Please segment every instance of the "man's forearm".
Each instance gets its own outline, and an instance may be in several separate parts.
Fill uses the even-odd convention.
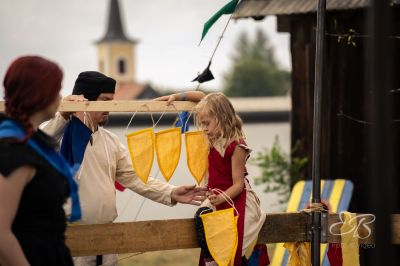
[[[65,128],[68,122],[60,113],[56,113],[55,117],[47,122],[43,124],[44,125],[40,128],[46,133],[54,138],[59,142],[63,135],[64,131]]]

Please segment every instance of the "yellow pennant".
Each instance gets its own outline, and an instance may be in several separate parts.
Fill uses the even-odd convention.
[[[193,131],[191,132],[185,132],[185,140],[187,156],[187,161],[188,167],[191,173],[196,180],[199,185],[204,176],[207,170],[208,164],[208,143],[205,135],[203,131]]]
[[[234,208],[230,208],[203,214],[200,215],[203,223],[205,235],[207,246],[213,258],[218,265],[221,266],[233,265],[235,257],[238,241],[237,222],[238,216],[234,216]]]
[[[167,182],[168,182],[176,169],[179,162],[181,149],[181,129],[177,127],[175,128],[168,129],[155,133],[155,144],[156,148],[157,160],[160,170]]]
[[[360,266],[359,255],[359,237],[357,233],[357,229],[359,226],[356,213],[342,212],[340,215],[342,220],[344,216],[344,220],[340,230],[341,232],[342,257],[343,262],[343,266]]]
[[[130,154],[133,166],[139,178],[146,184],[152,167],[154,156],[154,133],[153,128],[148,128],[134,132],[127,135],[127,139],[128,147]]]
[[[310,243],[308,242],[287,242],[282,246],[287,249],[289,253],[289,256],[287,266],[310,266],[311,264],[311,256]]]

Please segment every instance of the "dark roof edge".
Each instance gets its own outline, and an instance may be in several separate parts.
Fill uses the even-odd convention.
[[[259,19],[266,16],[294,15],[301,15],[308,14],[316,12],[316,5],[310,5],[310,4],[301,6],[299,5],[281,5],[276,1],[272,0],[268,1],[258,0],[243,0],[239,5],[236,11],[233,16],[234,19],[247,18],[253,17]],[[367,8],[369,5],[368,0],[362,1],[362,0],[358,2],[351,5],[340,4],[340,2],[336,4],[335,0],[327,3],[334,3],[332,4],[327,4],[327,11],[338,11],[353,10]],[[394,0],[393,5],[400,5],[400,0]],[[300,2],[309,2],[304,0]],[[283,2],[285,1],[279,0]]]

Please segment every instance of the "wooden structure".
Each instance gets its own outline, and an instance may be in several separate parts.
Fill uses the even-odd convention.
[[[195,107],[195,103],[187,101],[177,101],[171,106],[167,107],[165,101],[139,100],[128,100],[124,101],[120,100],[116,100],[112,101],[102,101],[72,102],[61,102],[59,109],[59,111],[99,111],[122,112],[129,112],[131,113],[136,111],[141,112],[174,112],[186,110],[190,111]],[[289,97],[247,97],[245,98],[231,98],[230,100],[232,104],[237,112],[290,112],[291,108],[291,101]],[[0,112],[4,112],[4,102],[0,100]]]
[[[66,231],[67,244],[70,248],[73,255],[78,256],[117,253],[125,253],[192,248],[198,248],[193,219],[179,219],[177,220],[169,220],[103,224],[95,225],[70,225]],[[259,243],[298,242],[309,242],[312,236],[311,232],[312,226],[310,213],[278,213],[268,215],[259,235]],[[77,103],[65,102],[60,106],[59,111],[104,111],[127,112],[172,112],[192,110],[196,103],[190,102],[176,102],[174,107],[168,107],[165,102],[147,101],[128,101],[124,102],[112,101],[104,102],[98,101],[96,102],[83,102]],[[342,222],[338,214],[328,214],[322,213],[321,230],[322,242],[340,243],[340,226]],[[374,223],[359,218],[359,224],[354,230],[356,236],[360,236],[359,245],[374,245]],[[400,215],[396,214],[392,218],[393,234],[392,243],[400,245]],[[0,112],[4,110],[4,102],[0,102]]]
[[[92,225],[73,225],[68,227],[66,235],[67,237],[67,243],[73,255],[78,256],[118,253],[128,253],[178,249],[199,248],[194,228],[194,219],[175,219],[173,220],[162,220],[134,222]],[[311,230],[311,215],[306,213],[278,213],[267,215],[266,221],[259,234],[259,243],[300,242],[305,242],[310,241],[311,236],[308,232]],[[323,219],[323,229],[322,234],[328,236],[324,242],[335,243],[340,243],[340,228],[341,222],[338,214],[323,214],[327,218]],[[360,246],[374,246],[373,223],[366,224],[372,220],[363,220],[360,216],[359,225],[353,233],[358,233]],[[392,216],[392,221],[394,234],[391,242],[395,244],[400,244],[400,215],[398,214]],[[370,234],[369,229],[372,230]]]
[[[175,112],[175,113],[180,111],[191,110],[195,107],[196,103],[187,101],[178,101],[173,104],[173,106],[167,106],[165,101],[152,101],[98,101],[76,102],[61,102],[58,111],[70,112],[83,111],[99,111],[122,112],[132,112],[130,113],[139,112]],[[4,112],[4,102],[0,100],[0,112]]]
[[[344,178],[352,180],[355,184],[354,195],[350,210],[356,212],[368,212],[368,189],[365,182],[368,172],[367,148],[368,136],[370,132],[370,106],[375,96],[365,90],[367,78],[365,68],[366,40],[370,37],[365,30],[368,0],[327,0],[326,32],[326,76],[322,98],[323,104],[321,146],[321,178],[331,179]],[[292,85],[291,142],[293,146],[299,142],[299,148],[294,155],[312,158],[313,103],[314,79],[316,10],[318,1],[310,0],[243,0],[236,13],[236,18],[252,18],[259,20],[266,16],[273,15],[277,16],[278,32],[290,32],[290,47],[292,58]],[[390,41],[395,45],[392,64],[394,69],[400,69],[400,1],[394,0],[391,8],[394,15],[394,30]],[[390,93],[396,109],[393,115],[395,135],[393,146],[397,147],[400,143],[400,123],[394,120],[400,120],[400,75],[396,76],[395,84]],[[311,178],[311,165],[302,173],[306,179]],[[400,159],[400,152],[396,151],[395,158]]]

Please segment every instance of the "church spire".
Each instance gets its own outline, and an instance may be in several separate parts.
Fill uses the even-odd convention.
[[[125,35],[123,25],[121,18],[119,5],[118,0],[111,0],[110,3],[109,9],[108,24],[107,30],[105,36],[100,40],[96,43],[110,42],[119,41],[132,43],[136,43],[138,41],[130,39]]]

